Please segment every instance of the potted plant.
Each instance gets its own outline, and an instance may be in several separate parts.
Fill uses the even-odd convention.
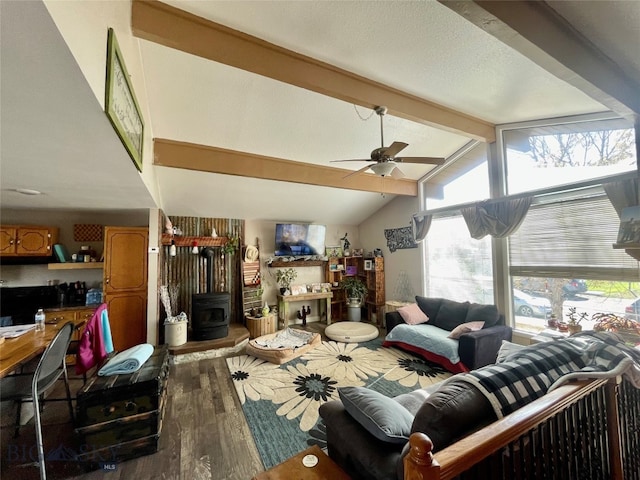
[[[276,272],[276,281],[280,289],[281,294],[285,294],[286,291],[290,289],[291,284],[297,277],[297,271],[292,268],[288,268],[286,269],[278,269]]]
[[[587,314],[584,312],[579,315],[576,311],[576,307],[569,307],[569,313],[567,314],[568,322],[567,322],[569,334],[574,334],[581,331],[582,327],[580,324],[582,320],[586,318]]]
[[[365,297],[367,293],[367,288],[363,281],[356,276],[344,276],[340,283],[341,288],[345,291],[345,296],[348,305],[360,307],[363,305]]]
[[[634,320],[621,317],[611,313],[596,313],[592,315],[592,320],[596,322],[594,326],[594,331],[607,331],[614,332],[621,336],[625,341],[634,345],[640,343],[640,323]]]

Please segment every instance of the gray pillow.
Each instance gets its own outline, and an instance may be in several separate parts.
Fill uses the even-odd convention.
[[[507,357],[513,353],[522,349],[527,346],[514,343],[504,340],[502,340],[501,346],[497,354],[496,363],[501,363],[505,361]]]
[[[414,417],[407,409],[391,398],[372,390],[362,387],[340,387],[338,392],[345,409],[350,415],[372,435],[383,442],[398,444],[404,444],[409,438]]]
[[[415,299],[417,304],[424,313],[431,319],[436,318],[442,302],[443,298],[432,298],[420,296],[416,296]]]
[[[430,318],[429,325],[433,325],[448,331],[451,331],[460,324],[465,323],[469,306],[469,302],[459,302],[443,299],[442,301],[436,318]]]
[[[466,316],[465,323],[477,321],[484,321],[485,323],[483,328],[488,328],[497,324],[499,319],[499,311],[495,305],[471,303]]]

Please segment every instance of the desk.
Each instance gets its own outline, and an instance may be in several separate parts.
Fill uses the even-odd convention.
[[[292,302],[305,302],[309,300],[326,300],[326,317],[327,325],[331,325],[331,299],[333,296],[333,292],[325,292],[321,293],[310,293],[294,295],[277,295],[278,303],[278,314],[281,321],[282,321],[285,328],[288,326],[289,310],[289,304]]]
[[[60,322],[56,324],[45,324],[45,332],[38,332],[32,330],[16,338],[7,338],[0,346],[0,378],[4,377],[18,368],[23,364],[42,354],[57,332],[66,322]],[[77,319],[72,321],[77,328],[85,323],[86,319]]]

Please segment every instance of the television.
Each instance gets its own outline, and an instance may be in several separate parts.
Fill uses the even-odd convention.
[[[325,225],[307,224],[277,223],[275,235],[275,256],[294,256],[317,255],[324,255],[326,226]]]

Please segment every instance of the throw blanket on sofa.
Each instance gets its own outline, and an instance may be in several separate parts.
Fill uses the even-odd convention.
[[[610,378],[623,374],[636,388],[640,388],[640,351],[626,346],[615,334],[589,331],[581,333],[565,339],[533,345],[514,352],[501,363],[487,366],[471,372],[454,376],[475,385],[489,400],[500,419],[570,380],[581,378]]]

